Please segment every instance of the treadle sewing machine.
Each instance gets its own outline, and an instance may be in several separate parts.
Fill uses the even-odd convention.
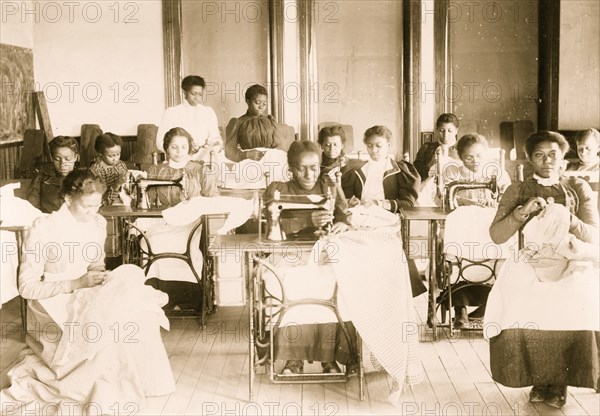
[[[128,189],[131,196],[135,195],[135,208],[140,209],[160,208],[160,202],[157,195],[156,201],[149,201],[147,192],[149,187],[168,186],[177,186],[183,190],[183,185],[184,175],[174,180],[170,180],[154,178],[142,177],[136,178],[130,174],[128,184]]]
[[[265,203],[261,200],[259,212],[266,215],[266,239],[273,241],[283,241],[288,239],[288,235],[284,231],[281,224],[282,214],[286,211],[292,211],[297,214],[301,211],[308,211],[307,214],[315,210],[325,210],[333,215],[335,204],[335,200],[330,187],[326,195],[281,195],[279,191],[275,191],[273,199]],[[333,223],[329,223],[323,228],[328,232]],[[262,238],[259,226],[259,239]]]
[[[447,184],[444,183],[441,159],[442,155],[440,151],[437,151],[435,156],[436,162],[436,171],[435,175],[436,185],[436,196],[442,203],[442,208],[443,212],[447,212],[452,211],[458,207],[457,197],[457,193],[462,190],[485,189],[489,189],[497,201],[499,196],[499,190],[496,176],[492,175],[490,181],[469,181],[461,180],[453,181]],[[501,159],[503,156],[505,151],[501,151]]]
[[[445,187],[444,205],[443,208],[452,211],[458,207],[457,193],[462,190],[489,189],[497,201],[499,189],[497,183],[497,179],[494,174],[488,182],[466,181],[455,181],[448,183]]]

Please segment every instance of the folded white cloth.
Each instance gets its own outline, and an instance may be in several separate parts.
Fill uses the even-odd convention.
[[[46,215],[36,208],[29,202],[14,195],[14,190],[20,188],[20,184],[18,183],[4,185],[0,189],[0,219],[2,223],[2,226],[31,226],[34,220],[39,217]]]
[[[199,196],[180,203],[173,207],[163,210],[162,214],[167,224],[174,225],[184,225],[193,223],[199,219],[202,215],[229,213],[227,219],[223,225],[217,232],[219,234],[225,234],[229,231],[244,224],[253,214],[255,204],[255,200],[248,200],[241,198],[220,196],[216,197],[203,197]]]
[[[352,213],[351,222],[354,227],[367,228],[377,228],[395,225],[399,223],[399,217],[395,214],[388,211],[383,208],[376,205],[373,205],[367,208],[363,205],[359,205],[348,210]]]

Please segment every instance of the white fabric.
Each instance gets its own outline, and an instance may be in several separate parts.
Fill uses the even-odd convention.
[[[41,254],[39,261],[46,263],[43,273],[45,282],[55,282],[76,279],[87,273],[89,265],[100,262],[104,260],[104,242],[106,230],[106,223],[102,222],[104,229],[99,229],[99,225],[96,221],[82,222],[78,221],[74,218],[65,204],[55,214],[59,224],[69,228],[69,232],[63,232],[48,236],[48,243],[41,248],[39,253],[31,253],[25,252],[24,256],[31,257]],[[67,305],[74,293],[65,293],[37,300],[62,330],[67,317]]]
[[[139,218],[136,222],[136,226],[144,231],[154,254],[169,252],[178,253],[184,253],[189,236],[193,228],[203,215],[229,213],[224,225],[218,230],[216,234],[225,234],[231,230],[242,225],[252,216],[255,206],[255,201],[241,198],[220,196],[216,197],[207,197],[197,196],[162,211],[162,219]],[[157,277],[163,280],[199,283],[189,266],[181,260],[172,258],[165,258],[154,261],[147,272],[147,277]],[[194,269],[200,278],[202,278],[203,255],[200,249],[200,234],[198,230],[194,235],[191,244],[191,258]],[[147,249],[146,239],[141,239],[142,248]]]
[[[94,359],[97,353],[114,341],[116,333],[115,323],[119,325],[119,329],[126,330],[127,324],[134,325],[127,318],[131,312],[146,312],[155,315],[159,325],[168,331],[170,326],[162,308],[168,301],[168,295],[144,284],[146,279],[143,270],[136,265],[123,265],[112,271],[108,272],[107,279],[104,285],[78,290],[73,293],[71,301],[66,307],[66,325],[62,327],[64,335],[59,342],[58,348],[51,365],[62,365],[76,361]],[[85,333],[80,329],[93,326],[98,335],[98,339],[93,342],[88,342],[85,337]],[[108,308],[104,306],[113,304],[113,308]]]
[[[36,218],[46,215],[25,200],[14,196],[14,190],[21,188],[19,183],[3,185],[0,189],[0,221],[2,226],[17,226],[30,227]],[[18,295],[17,279],[18,253],[15,233],[11,231],[0,231],[0,306]]]
[[[367,228],[375,228],[396,225],[399,221],[399,215],[392,213],[377,205],[372,205],[368,208],[361,204],[348,210],[352,213],[350,218],[351,222],[354,227]]]
[[[227,219],[221,228],[217,230],[217,234],[227,234],[227,232],[242,225],[252,216],[254,208],[254,201],[241,198],[224,196],[210,197],[204,197],[198,196],[182,202],[170,208],[163,210],[162,214],[167,224],[177,226],[190,224],[196,222],[202,215],[228,213]]]
[[[154,254],[164,253],[168,252],[173,253],[185,253],[188,238],[196,223],[180,225],[170,225],[166,223],[164,219],[154,218],[141,218],[136,221],[136,225],[145,232],[146,237]],[[165,258],[156,260],[152,263],[147,273],[148,278],[156,277],[168,281],[180,281],[194,283],[199,283],[191,268],[183,260],[172,258]],[[202,278],[203,260],[203,255],[200,249],[200,241],[201,233],[196,231],[190,244],[191,250],[190,256],[194,269],[200,278]],[[140,244],[143,250],[147,250],[147,244],[146,240],[142,238]]]
[[[392,167],[389,157],[378,161],[369,160],[362,168],[364,174],[366,179],[362,193],[362,199],[366,199],[381,200],[385,199],[383,184],[383,178],[385,171],[392,168]]]
[[[504,243],[499,245],[492,241],[489,233],[489,228],[493,220],[496,213],[496,208],[487,208],[475,206],[462,206],[449,213],[445,220],[444,241],[444,253],[459,258],[464,258],[475,261],[487,259],[505,259],[514,255],[518,249],[518,242],[516,236]]]
[[[436,178],[433,176],[431,176],[421,183],[421,187],[418,198],[418,206],[423,207],[434,207],[438,206],[436,199],[437,188],[436,183]]]
[[[548,204],[544,212],[531,220],[524,229],[526,248],[520,251],[518,258],[510,257],[501,269],[498,279],[489,296],[486,309],[484,335],[488,338],[498,335],[501,330],[512,328],[526,328],[544,330],[583,330],[600,331],[600,310],[598,294],[600,290],[598,247],[578,240],[568,233],[570,212],[561,204]]]
[[[215,146],[222,143],[218,125],[218,120],[215,111],[210,107],[203,105],[191,106],[185,99],[181,104],[176,106],[167,108],[164,113],[156,137],[156,144],[159,151],[164,152],[164,148],[163,143],[165,134],[172,128],[177,127],[183,128],[192,136],[195,146],[199,147],[204,145]],[[196,159],[200,159],[208,161],[208,155],[203,153],[201,149],[201,155],[197,155]]]
[[[423,380],[424,372],[417,352],[419,327],[414,315],[414,309],[407,262],[398,233],[383,229],[375,231],[361,231],[344,233],[332,236],[327,241],[339,250],[334,253],[328,253],[336,274],[340,294],[348,310],[349,315],[360,336],[375,358],[394,380],[390,395],[388,399],[393,405],[397,404],[403,386],[417,384]]]
[[[35,220],[26,242],[27,254],[22,269],[21,291],[28,296],[28,328],[27,345],[16,364],[8,373],[11,385],[0,393],[0,407],[6,415],[51,413],[62,414],[104,414],[126,414],[145,405],[145,397],[167,394],[174,391],[175,386],[167,355],[161,339],[159,323],[165,324],[162,308],[167,296],[143,284],[143,271],[132,265],[124,266],[112,272],[107,285],[70,292],[70,284],[58,279],[73,279],[103,259],[103,247],[106,234],[106,221],[99,215],[89,224],[78,223],[63,203],[60,210],[46,217]],[[46,298],[64,293],[69,299],[61,303],[63,310],[56,323],[42,304]],[[73,323],[74,332],[62,332],[66,319]]]
[[[389,400],[396,404],[403,386],[415,384],[423,379],[423,370],[417,354],[418,334],[418,324],[415,319],[407,263],[396,227],[386,227],[371,231],[353,231],[327,237],[317,242],[308,256],[305,252],[301,257],[289,255],[274,266],[282,278],[282,283],[287,295],[290,299],[312,298],[327,299],[332,295],[336,282],[338,286],[338,309],[342,320],[352,320],[363,341],[381,365],[395,380]],[[289,310],[282,319],[282,325],[337,322],[334,315],[323,307],[316,305],[304,305]],[[270,273],[264,273],[265,287],[273,296],[281,297],[281,290],[275,277]]]

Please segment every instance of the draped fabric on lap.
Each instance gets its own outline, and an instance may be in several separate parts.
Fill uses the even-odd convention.
[[[490,340],[490,364],[494,380],[511,387],[522,387],[534,384],[558,384],[599,389],[600,376],[600,289],[598,259],[598,246],[579,240],[569,233],[570,213],[563,205],[549,204],[544,213],[531,220],[524,229],[526,247],[519,252],[518,257],[512,256],[507,259],[489,296],[484,321],[484,336]]]
[[[114,333],[118,330],[135,333],[135,323],[130,320],[131,313],[145,312],[153,316],[159,325],[169,331],[169,322],[161,307],[168,303],[168,295],[144,284],[146,277],[141,269],[133,265],[123,265],[108,274],[106,283],[102,286],[77,291],[72,294],[67,309],[67,321],[64,332],[67,336],[63,336],[60,341],[52,365],[63,365],[70,362],[93,359],[98,352],[114,341]],[[78,329],[89,327],[98,332],[99,338],[97,342],[85,342],[90,335]],[[110,308],[105,308],[110,304],[114,306]],[[132,335],[132,342],[136,339]],[[124,327],[130,327],[129,331]]]
[[[161,339],[160,326],[169,327],[161,307],[167,300],[165,294],[144,285],[144,275],[142,270],[132,265],[126,265],[114,270],[105,285],[74,292],[66,305],[68,322],[63,332],[37,301],[32,301],[29,305],[30,326],[26,341],[27,347],[23,350],[17,363],[8,373],[12,385],[0,393],[0,405],[5,415],[22,414],[49,414],[88,414],[124,414],[135,413],[144,406],[146,397],[168,394],[175,390],[175,385],[166,351]]]
[[[381,230],[377,231],[355,231],[333,236],[328,238],[329,247],[336,247],[335,252],[329,252],[329,262],[335,270],[340,294],[348,314],[358,331],[362,339],[382,367],[394,378],[396,385],[390,396],[390,401],[395,404],[403,386],[415,384],[423,380],[424,373],[417,353],[418,333],[419,326],[416,321],[409,278],[407,262],[400,239],[396,233]]]

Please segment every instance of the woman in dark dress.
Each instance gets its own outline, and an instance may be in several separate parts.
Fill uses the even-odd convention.
[[[530,395],[530,402],[544,402],[560,409],[566,402],[568,385],[598,389],[600,374],[600,322],[598,272],[598,242],[598,215],[589,184],[581,179],[561,176],[560,172],[569,145],[560,133],[541,131],[527,138],[526,147],[527,156],[534,169],[534,174],[523,182],[511,184],[501,200],[490,230],[492,240],[501,245],[522,228],[527,244],[517,256],[509,255],[488,298],[484,325],[486,337],[490,339],[490,355],[492,376],[495,381],[511,387],[533,386]],[[592,246],[592,255],[578,256],[581,246]],[[561,255],[566,253],[577,262],[566,261]],[[540,223],[551,226],[533,228]],[[527,241],[537,241],[537,245],[530,245]],[[564,229],[564,238],[558,231]]]

